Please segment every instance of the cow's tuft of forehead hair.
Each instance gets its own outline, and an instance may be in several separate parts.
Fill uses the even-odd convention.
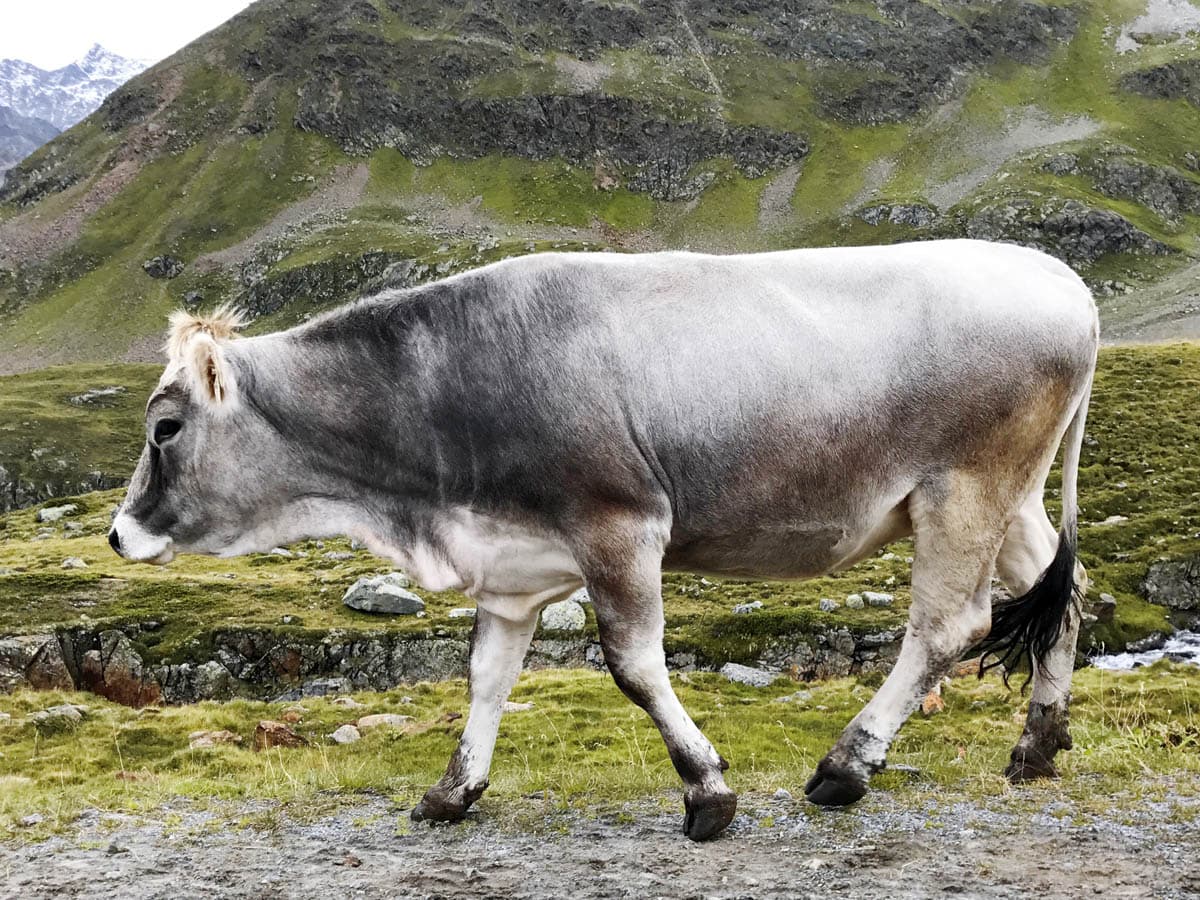
[[[164,348],[170,360],[177,361],[181,359],[184,350],[192,339],[198,335],[207,334],[217,341],[225,341],[236,337],[236,332],[248,324],[241,311],[228,304],[221,304],[209,314],[198,316],[179,309],[169,316],[169,327],[166,344]]]

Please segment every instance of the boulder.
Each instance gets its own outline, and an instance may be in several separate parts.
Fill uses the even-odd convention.
[[[87,711],[86,707],[68,704],[54,706],[33,713],[29,716],[29,720],[40,732],[51,733],[72,729],[79,725],[83,720]]]
[[[865,604],[863,596],[860,594],[854,593],[856,594],[851,594],[846,598],[845,605],[848,609],[860,609],[864,608]]]
[[[81,687],[115,702],[136,708],[161,702],[161,689],[156,677],[146,669],[141,658],[133,647],[128,637],[116,630],[107,630],[99,635],[99,648],[90,650],[83,654],[80,675]]]
[[[425,612],[425,603],[421,598],[407,589],[408,579],[399,573],[391,573],[384,575],[361,577],[348,589],[343,598],[343,603],[348,607],[362,612],[397,615],[416,615]]]
[[[360,740],[361,736],[359,729],[351,724],[346,724],[341,726],[328,736],[336,743],[341,744],[348,744]]]
[[[35,518],[37,522],[44,523],[52,523],[58,521],[64,517],[75,513],[78,509],[77,504],[67,504],[62,506],[52,507],[46,507],[38,511]]]
[[[151,277],[157,279],[172,279],[179,276],[184,271],[184,265],[182,261],[168,255],[162,255],[146,260],[142,265],[143,270]]]
[[[838,609],[840,605],[837,601],[829,598],[822,598],[819,602],[818,607],[821,612],[832,612]]]
[[[586,623],[586,614],[582,606],[574,600],[568,599],[560,602],[551,604],[544,608],[541,615],[542,627],[547,630],[576,632],[584,630]]]
[[[1117,603],[1116,599],[1113,595],[1106,593],[1101,593],[1097,600],[1093,601],[1090,608],[1090,613],[1096,617],[1098,622],[1104,624],[1111,623],[1114,619]]]
[[[736,605],[731,612],[737,615],[742,615],[751,613],[759,609],[763,608],[763,603],[759,599],[751,602]]]
[[[887,593],[868,591],[863,591],[862,597],[866,604],[873,607],[889,607],[893,605],[894,601],[894,595]]]
[[[765,687],[770,685],[781,677],[779,673],[730,662],[725,664],[720,670],[720,674],[732,682],[753,687]]]
[[[1174,559],[1157,561],[1150,566],[1141,586],[1144,597],[1151,602],[1177,610],[1186,611],[1200,610],[1200,554]]]
[[[307,746],[308,741],[284,723],[270,720],[262,720],[257,725],[254,735],[253,747],[256,752],[276,747],[287,748],[293,748]]]

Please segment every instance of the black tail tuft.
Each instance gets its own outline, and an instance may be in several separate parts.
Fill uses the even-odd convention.
[[[1075,581],[1076,535],[1060,531],[1058,549],[1051,563],[1032,588],[1022,596],[998,603],[993,608],[991,629],[987,637],[975,647],[973,652],[981,653],[979,676],[991,669],[1001,667],[1006,686],[1011,672],[1017,669],[1025,659],[1029,659],[1031,674],[1035,666],[1040,669],[1048,652],[1058,642],[1067,616],[1083,595]],[[1023,687],[1030,683],[1027,677]]]

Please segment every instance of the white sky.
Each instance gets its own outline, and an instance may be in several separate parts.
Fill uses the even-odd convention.
[[[125,57],[158,61],[220,24],[248,5],[251,0],[0,0],[0,57],[21,59],[46,69],[54,69],[80,58],[95,42]]]

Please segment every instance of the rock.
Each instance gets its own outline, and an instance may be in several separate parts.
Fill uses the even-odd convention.
[[[922,204],[885,204],[871,205],[858,211],[857,216],[869,225],[876,226],[885,221],[894,224],[918,228],[924,228],[933,224],[937,217],[937,211],[932,207]]]
[[[101,388],[95,388],[89,389],[80,394],[72,396],[67,400],[73,405],[80,406],[111,406],[111,400],[127,393],[127,388],[119,385],[114,385]]]
[[[284,723],[268,720],[262,720],[257,725],[254,735],[253,747],[256,752],[276,747],[287,748],[293,748],[307,746],[308,741]]]
[[[580,604],[586,605],[592,602],[591,598],[586,587],[582,587],[575,591],[568,599],[572,600]]]
[[[543,629],[551,631],[560,631],[575,632],[582,631],[586,625],[586,614],[582,606],[574,600],[569,599],[545,606],[540,617]]]
[[[81,723],[85,715],[86,708],[76,705],[62,704],[32,713],[28,719],[40,732],[52,733],[73,729]]]
[[[476,608],[453,608],[448,613],[448,618],[475,618],[476,614]]]
[[[82,559],[78,557],[66,557],[61,564],[61,568],[66,569],[83,569],[88,568],[88,564]]]
[[[531,710],[535,707],[533,702],[522,702],[506,701],[502,708],[504,713],[513,713]]]
[[[171,256],[163,255],[145,261],[142,265],[143,270],[151,277],[157,279],[172,279],[182,274],[184,267],[183,262]]]
[[[294,558],[295,554],[291,551],[282,547],[276,547],[269,550],[269,555],[285,558]]]
[[[81,687],[115,702],[136,708],[161,702],[161,688],[155,676],[147,670],[128,637],[115,629],[99,633],[99,647],[84,653],[80,670]]]
[[[791,793],[785,789],[781,788],[775,791],[772,797],[773,800],[778,801],[790,801],[793,799]]]
[[[1139,653],[1161,649],[1165,644],[1168,638],[1166,634],[1162,632],[1154,632],[1149,635],[1141,639],[1129,642],[1126,646],[1126,652],[1135,653]]]
[[[869,591],[863,591],[862,597],[866,604],[873,607],[889,607],[893,605],[895,599],[893,594]]]
[[[243,738],[236,733],[226,730],[200,730],[189,733],[189,749],[209,748],[223,745],[236,746],[243,744]]]
[[[400,729],[405,727],[408,722],[412,721],[412,716],[389,713],[366,715],[357,720],[357,729],[364,731],[380,727]]]
[[[1050,157],[1043,165],[1044,170],[1060,177],[1076,174],[1079,172],[1079,159],[1075,154],[1067,153],[1059,153]]]
[[[364,704],[358,702],[352,697],[345,696],[343,697],[337,697],[330,701],[332,705],[333,705],[345,708],[365,708]]]
[[[939,685],[929,692],[923,700],[921,706],[922,716],[929,717],[945,711],[945,702],[941,695],[941,686],[939,682]]]
[[[344,693],[350,690],[351,686],[348,680],[342,676],[309,680],[302,687],[300,693],[302,697],[321,697],[333,694]]]
[[[730,662],[725,664],[720,670],[720,674],[732,682],[753,687],[765,687],[770,685],[781,677],[779,673]]]
[[[763,608],[763,601],[756,600],[751,602],[736,605],[732,610],[733,614],[742,615],[751,613],[756,610]]]
[[[849,609],[860,609],[864,608],[865,604],[863,596],[856,593],[848,595],[845,602],[845,606]]]
[[[832,612],[840,608],[840,604],[835,600],[828,598],[822,598],[819,602],[818,607],[821,612]]]
[[[949,677],[954,678],[963,678],[976,677],[978,674],[981,660],[979,656],[970,659],[957,661],[952,667]]]
[[[323,558],[333,561],[343,561],[352,559],[356,556],[353,552],[347,551],[330,551],[323,554]]]
[[[20,818],[17,823],[22,827],[33,827],[44,822],[44,817],[39,814],[31,814]]]
[[[282,721],[288,724],[295,724],[301,721],[304,715],[308,712],[307,708],[300,706],[293,706],[283,710],[280,717]]]
[[[183,302],[186,309],[193,311],[201,305],[206,297],[200,291],[192,290],[186,292],[183,296]]]
[[[341,744],[348,744],[360,740],[361,735],[359,730],[355,725],[349,724],[343,724],[328,736],[336,743]]]
[[[1129,521],[1128,517],[1121,515],[1113,515],[1096,524],[1103,526],[1109,526],[1123,523]]]
[[[1114,618],[1117,605],[1116,599],[1113,595],[1105,593],[1101,593],[1098,599],[1091,604],[1091,613],[1096,616],[1098,622],[1106,624],[1112,622]]]
[[[62,506],[52,507],[46,507],[38,511],[35,517],[36,521],[42,523],[52,523],[60,520],[65,516],[74,514],[78,509],[77,504],[67,504]]]
[[[348,589],[343,598],[343,602],[347,607],[369,613],[400,615],[414,615],[425,612],[425,603],[421,598],[406,589],[409,580],[395,572],[385,575],[361,577]]]
[[[1200,553],[1176,559],[1158,561],[1150,565],[1141,585],[1142,595],[1151,602],[1184,611],[1200,610]]]

